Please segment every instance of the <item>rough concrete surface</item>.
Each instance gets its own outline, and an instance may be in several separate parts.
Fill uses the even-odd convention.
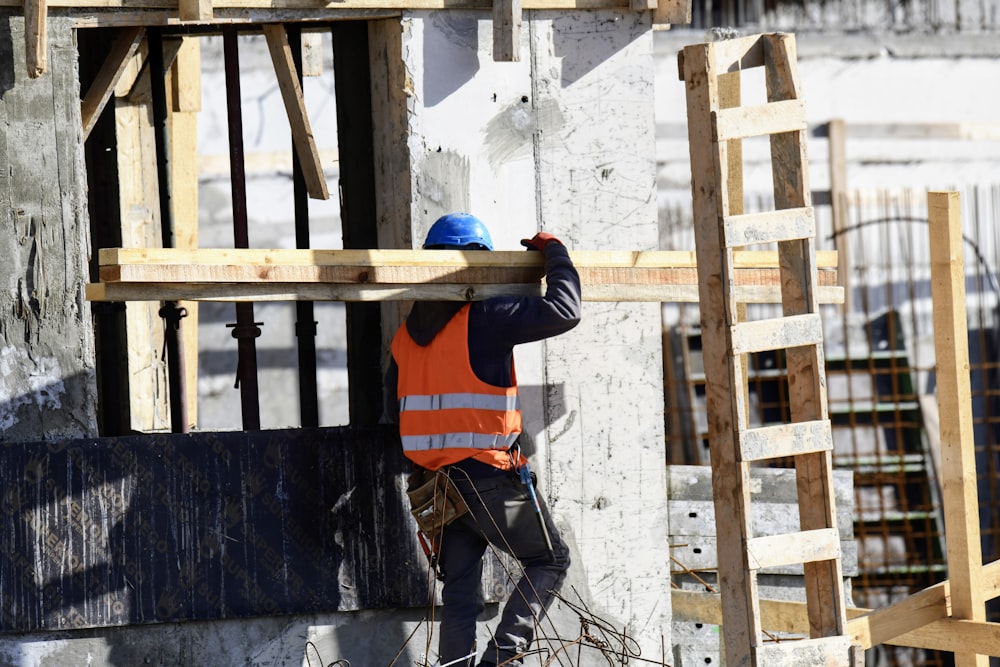
[[[85,176],[81,146],[81,123],[74,33],[69,20],[49,20],[49,75],[29,80],[24,65],[24,23],[21,17],[4,14],[0,20],[0,159],[0,208],[4,232],[0,237],[0,264],[4,267],[0,303],[0,431],[0,440],[34,440],[42,433],[56,437],[83,437],[96,435],[93,336],[89,305],[83,298],[89,251]]]

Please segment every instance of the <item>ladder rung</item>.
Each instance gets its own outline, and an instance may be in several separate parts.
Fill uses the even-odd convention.
[[[730,248],[758,244],[795,240],[815,237],[815,221],[813,208],[809,206],[733,216],[727,217],[724,221],[724,246]]]
[[[735,355],[811,345],[820,345],[823,341],[823,331],[820,316],[814,312],[807,314],[737,323],[731,327],[732,343],[732,354]]]
[[[832,433],[829,419],[775,425],[745,430],[740,433],[740,459],[745,462],[758,461],[825,451],[832,451]]]
[[[812,667],[816,666],[829,667],[845,667],[850,664],[850,639],[846,634],[837,636],[775,642],[770,642],[757,647],[755,665],[781,665],[791,667]]]
[[[799,532],[751,538],[747,540],[747,553],[750,570],[756,570],[787,565],[839,559],[841,555],[840,537],[836,528],[823,528]]]
[[[713,111],[714,140],[720,142],[736,139],[806,130],[807,126],[804,100],[799,99],[792,99],[773,102],[761,105],[741,106]]]

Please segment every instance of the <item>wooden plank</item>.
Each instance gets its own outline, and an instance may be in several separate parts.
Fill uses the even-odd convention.
[[[717,540],[714,536],[714,525],[710,527],[711,536],[691,535],[682,533],[672,534],[670,548],[672,572],[679,575],[689,572],[714,572],[717,568]],[[842,537],[840,557],[842,562],[845,577],[858,576],[858,542],[852,539]],[[784,575],[801,577],[804,573],[803,564],[787,564],[769,567],[758,571],[758,575]],[[789,506],[775,507],[766,503],[756,502],[753,509],[756,518],[758,506],[765,505],[763,511],[774,514],[789,510]],[[670,511],[671,520],[676,517],[682,520],[684,516],[683,508]],[[797,530],[797,512],[794,513],[796,524],[788,530]],[[697,508],[699,504],[691,504],[692,512]]]
[[[708,45],[711,60],[717,72],[734,72],[758,67],[764,64],[762,44],[759,34],[745,37],[717,41]]]
[[[323,200],[329,199],[329,193],[319,154],[309,120],[296,68],[293,60],[284,25],[280,24],[264,24],[263,28],[287,114],[292,133],[293,144],[301,166],[304,180],[311,198]]]
[[[388,18],[393,13],[412,10],[490,10],[490,0],[343,0],[333,3],[311,3],[306,0],[288,0],[279,4],[269,0],[217,0],[213,2],[214,12],[212,23],[260,23],[267,20],[306,21],[324,22],[336,18]],[[93,16],[93,10],[122,10],[122,0],[49,0],[48,5],[52,8],[65,8],[80,13],[81,27],[137,25],[183,25],[176,12],[177,0],[130,0],[124,16]],[[525,0],[523,9],[580,10],[612,9],[623,10],[629,9],[629,0]],[[22,0],[0,0],[0,7],[22,8]]]
[[[724,245],[733,248],[743,246],[809,238],[815,236],[815,227],[814,212],[812,206],[728,216],[723,223]]]
[[[782,424],[748,429],[740,433],[740,456],[742,461],[760,461],[821,451],[832,451],[832,434],[829,420],[812,420],[812,421],[788,424]]]
[[[779,318],[773,318],[740,323],[732,326],[732,349],[734,354],[741,354],[822,344],[823,338],[822,322],[818,314],[805,314]]]
[[[210,284],[188,283],[177,284],[151,283],[96,283],[85,286],[88,300],[113,302],[179,300],[237,302],[246,301],[393,301],[437,300],[473,301],[498,296],[541,295],[540,284],[409,284],[387,285],[320,283],[265,283],[243,284],[224,283]],[[582,294],[583,301],[620,302],[699,303],[698,285],[583,285]],[[746,303],[779,303],[781,296],[779,288],[753,287],[747,288]],[[830,287],[829,303],[839,303],[843,296],[841,287]],[[737,289],[737,297],[743,293]]]
[[[950,581],[944,581],[883,609],[847,608],[848,630],[852,643],[866,649],[882,644],[948,651],[974,650],[985,655],[998,655],[1000,644],[1000,624],[948,618],[950,599]],[[674,589],[672,593],[672,613],[675,621],[696,622],[718,625],[722,622],[721,603],[719,594]],[[762,627],[770,631],[803,634],[809,631],[805,604],[800,602],[761,600]],[[983,567],[985,595],[988,599],[1000,596],[1000,560]]]
[[[128,97],[116,95],[114,99],[117,149],[118,198],[120,202],[120,219],[121,241],[124,246],[143,247],[161,244],[158,208],[149,204],[159,200],[154,133],[148,103],[132,103]],[[149,432],[169,429],[170,423],[167,370],[162,354],[165,324],[158,314],[160,303],[137,303],[125,310],[125,348],[127,371],[128,427],[136,432]],[[145,81],[145,89],[149,91],[149,75],[146,66],[140,67],[138,53],[131,59],[129,69],[144,72],[140,80]],[[127,92],[132,86],[125,87],[127,75],[121,79],[119,88]]]
[[[198,113],[200,109],[200,38],[184,36],[173,67],[168,70],[168,108],[174,110],[169,114],[170,170],[174,244],[178,249],[190,250],[198,247]],[[187,393],[187,414],[190,424],[198,425],[198,385],[199,369],[198,336],[199,310],[197,302],[182,301],[177,304],[185,310],[183,343],[184,367],[186,378],[184,385]]]
[[[832,560],[840,557],[840,545],[839,534],[835,528],[824,528],[779,535],[773,535],[754,537],[747,540],[746,547],[748,553],[750,567],[755,570],[792,564]]]
[[[769,135],[805,130],[807,126],[805,118],[805,105],[803,100],[794,99],[773,102],[765,104],[738,107],[730,109],[721,109],[714,113],[714,134],[718,141]]]
[[[846,632],[846,599],[840,560],[835,559],[806,564],[804,571],[811,637],[841,635]],[[796,388],[790,395],[790,418],[796,422],[826,418],[828,409],[821,326],[819,339],[814,346],[793,347],[786,351],[786,363],[790,385]],[[782,310],[786,318],[818,317],[817,280],[815,260],[816,242],[812,237],[779,243],[783,295]],[[778,210],[812,206],[805,141],[803,130],[771,134],[770,145],[775,205]],[[824,451],[795,457],[795,466],[798,482],[800,519],[803,530],[825,529],[835,525],[836,513],[830,481],[833,469],[831,452]],[[768,103],[804,99],[798,68],[795,36],[787,33],[772,33],[762,37],[765,65],[765,79]]]
[[[830,178],[830,198],[834,243],[838,251],[838,272],[846,289],[843,313],[853,312],[852,297],[850,288],[851,280],[849,268],[849,244],[847,235],[848,215],[846,136],[845,122],[841,119],[830,120],[828,127],[828,155]]]
[[[30,78],[38,78],[47,71],[47,22],[48,4],[47,0],[23,0],[23,6],[25,25],[25,55],[27,72]]]
[[[213,264],[230,265],[365,266],[542,267],[544,258],[532,252],[498,250],[487,253],[481,251],[384,249],[348,250],[304,249],[185,249],[148,247],[144,248],[99,248],[100,266],[136,264],[186,265]],[[697,268],[695,251],[598,251],[570,250],[568,254],[578,268],[592,266],[634,268]],[[737,268],[773,268],[778,266],[778,253],[771,251],[735,251],[733,265]],[[836,252],[818,252],[817,265],[826,268],[836,267]]]
[[[134,105],[146,105],[151,104],[151,82],[148,71],[148,59],[145,53],[145,42],[138,52],[143,55],[141,66],[130,86],[127,95],[128,101]],[[164,75],[173,66],[184,40],[176,37],[164,37],[163,42],[163,51]],[[126,80],[124,75],[119,83],[119,89]]]
[[[521,61],[520,50],[520,45],[522,21],[522,5],[521,0],[493,0],[493,57],[496,62],[517,62]]]
[[[125,69],[141,42],[145,32],[142,27],[127,27],[120,31],[108,55],[90,86],[81,103],[81,112],[84,140],[86,140],[105,107]]]
[[[937,394],[939,410],[944,514],[953,618],[977,621],[986,621],[983,580],[975,446],[970,388],[964,257],[959,192],[928,192],[932,293],[936,359]],[[989,663],[987,655],[961,651],[955,654],[956,667],[986,667]]]
[[[544,270],[539,266],[510,267],[400,266],[335,265],[331,266],[216,264],[200,264],[188,265],[147,263],[105,266],[100,268],[100,279],[105,282],[209,283],[214,282],[278,282],[397,283],[449,282],[454,283],[514,283],[539,282]],[[622,267],[582,266],[577,268],[582,281],[587,284],[644,285],[697,285],[696,269],[691,268]],[[779,269],[763,269],[750,268],[736,270],[735,285],[779,287]],[[831,271],[824,273],[831,285],[835,277]]]
[[[652,20],[655,28],[668,27],[671,25],[686,25],[691,23],[691,0],[657,0],[656,7],[653,11]]]
[[[197,37],[186,36],[181,38],[181,43],[175,59],[171,67],[172,75],[171,79],[172,107],[173,112],[191,113],[200,112],[202,107],[201,96],[201,40]]]
[[[213,9],[212,0],[178,0],[178,14],[181,21],[211,21],[213,17]]]

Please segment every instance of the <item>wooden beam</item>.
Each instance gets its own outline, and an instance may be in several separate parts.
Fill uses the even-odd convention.
[[[284,103],[292,133],[293,142],[302,170],[304,181],[311,198],[323,200],[330,199],[326,181],[315,140],[310,124],[296,68],[292,56],[285,29],[283,24],[265,24],[263,28]]]
[[[643,11],[656,10],[658,4],[658,0],[630,0],[630,10],[635,11]]]
[[[972,650],[995,656],[1000,655],[1000,623],[977,622],[941,617],[924,623],[916,630],[901,634],[879,643],[950,652]],[[719,594],[674,589],[672,593],[672,610],[675,621],[696,622],[717,625],[721,623],[721,608]],[[799,602],[761,599],[761,624],[767,631],[806,635],[809,630],[805,603]],[[848,608],[849,627],[873,611],[862,608]],[[877,644],[858,644],[865,650]],[[852,641],[858,638],[852,635]]]
[[[38,78],[47,71],[47,0],[23,0],[23,7],[25,23],[25,52],[27,71],[30,78]]]
[[[684,25],[691,23],[691,0],[658,0],[656,8],[653,12],[652,21],[655,26]]]
[[[953,618],[975,621],[986,621],[982,574],[982,557],[978,502],[978,491],[970,384],[964,260],[959,192],[928,192],[928,203],[931,265],[931,280],[936,358],[937,395],[939,408],[945,530]],[[962,650],[955,653],[956,667],[988,667],[987,654]]]
[[[157,264],[170,265],[194,265],[241,264],[266,266],[283,265],[310,266],[380,266],[523,267],[542,267],[542,256],[531,252],[498,250],[493,252],[446,250],[375,249],[353,250],[305,249],[251,249],[103,248],[98,250],[100,266]],[[596,251],[570,250],[569,255],[577,267],[612,267],[625,269],[646,268],[697,268],[694,251]],[[737,269],[777,269],[778,255],[776,251],[738,251],[734,252],[734,264]],[[837,264],[837,251],[816,251],[816,264],[821,269],[834,269]]]
[[[99,251],[101,285],[88,289],[91,300],[107,301],[165,299],[241,301],[257,296],[260,300],[472,300],[500,294],[539,294],[543,268],[541,255],[518,251],[474,252],[406,250],[307,250],[203,249],[193,250],[148,248],[142,249],[103,249]],[[581,277],[584,299],[594,301],[698,302],[694,254],[688,251],[574,251],[570,253]],[[750,303],[773,303],[780,300],[776,252],[770,251],[736,252],[736,297]],[[824,279],[819,298],[827,303],[839,303],[843,291],[835,285],[836,253],[821,253],[819,265],[829,267],[819,272]]]
[[[248,22],[256,22],[281,20],[294,21],[304,20],[325,21],[340,17],[338,11],[353,12],[369,10],[380,17],[387,11],[436,10],[489,10],[492,5],[491,0],[399,0],[395,2],[382,0],[342,0],[318,3],[307,0],[286,0],[277,4],[272,0],[214,0],[214,23],[231,22],[235,18]],[[524,9],[585,10],[608,9],[628,10],[630,0],[523,0]],[[143,25],[184,24],[177,14],[178,0],[142,0],[141,3],[126,3],[125,13],[130,14],[129,10],[145,11],[148,22]],[[122,9],[122,0],[48,0],[49,8],[63,8],[88,13],[101,9]],[[22,0],[0,0],[0,7],[22,8]],[[100,16],[80,16],[87,26],[92,26],[101,22]],[[105,25],[122,25],[113,22]]]
[[[541,295],[540,284],[472,284],[468,283],[402,284],[288,283],[95,283],[86,285],[87,300],[98,302],[158,301],[169,300],[237,302],[250,301],[408,301],[429,300],[473,301],[498,296]],[[698,285],[603,285],[582,285],[582,300],[592,302],[699,303]],[[738,298],[747,303],[781,303],[780,287],[737,287],[734,292]],[[818,290],[820,303],[839,304],[843,297],[842,287],[822,287]]]
[[[136,51],[145,33],[144,27],[127,27],[120,31],[108,55],[82,101],[81,108],[84,141],[89,135],[111,96],[129,61]]]
[[[146,248],[142,249],[103,249],[99,252],[100,278],[106,282],[159,282],[196,283],[227,282],[325,282],[366,284],[447,282],[454,283],[537,283],[543,275],[543,257],[519,251],[476,252],[403,250],[341,250],[171,249]],[[583,282],[588,284],[683,285],[696,283],[696,268],[691,253],[670,251],[629,252],[575,251],[570,253]],[[774,252],[738,252],[736,284],[742,286],[773,286],[779,284]],[[822,271],[825,286],[835,284],[835,272],[831,269]]]
[[[522,22],[522,0],[493,0],[493,52],[494,60],[498,62],[517,62],[521,61],[520,52],[520,41]]]
[[[145,53],[145,45],[138,50],[142,57],[142,64],[131,83],[126,97],[129,103],[134,105],[151,104],[151,80],[148,74],[149,64],[148,54]],[[166,37],[162,40],[164,72],[159,75],[164,76],[172,67],[184,42],[184,38],[176,37]],[[128,84],[124,76],[118,85],[119,89],[123,83]]]
[[[950,651],[954,651],[955,639],[944,636],[948,630],[962,632],[965,638],[981,644],[987,642],[995,635],[997,624],[990,624],[964,621],[958,625],[942,623],[949,620],[951,600],[950,581],[944,581],[923,590],[887,607],[876,610],[860,608],[847,608],[848,630],[854,644],[866,649],[882,644],[887,644]],[[698,622],[717,625],[721,624],[721,603],[718,593],[707,593],[674,589],[672,593],[672,609],[675,621]],[[769,631],[805,634],[809,631],[805,603],[785,601],[761,600],[761,618],[763,627]],[[983,589],[985,599],[1000,597],[1000,560],[983,567]],[[1000,643],[995,643],[985,655],[1000,655]],[[966,648],[972,648],[971,642]]]
[[[170,68],[171,72],[172,111],[182,113],[193,113],[200,112],[202,108],[201,87],[201,39],[193,36],[183,36],[175,58]]]
[[[830,183],[830,204],[835,247],[837,248],[839,260],[838,271],[845,289],[844,313],[849,313],[853,311],[852,297],[850,288],[851,280],[849,269],[849,239],[847,235],[848,213],[846,138],[845,122],[841,119],[835,119],[828,123],[828,143]]]
[[[212,0],[178,0],[178,15],[181,21],[211,21],[213,17],[213,9]]]

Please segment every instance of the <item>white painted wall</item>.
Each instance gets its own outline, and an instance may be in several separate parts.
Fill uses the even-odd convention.
[[[470,12],[418,12],[404,21],[404,56],[413,84],[409,133],[413,165],[413,238],[416,245],[440,213],[468,209],[488,223],[498,249],[517,249],[519,239],[543,230],[556,234],[572,249],[653,249],[657,245],[652,33],[646,16],[614,12],[530,13],[521,37],[521,63],[495,63],[492,59],[492,25],[487,14]],[[646,656],[658,658],[662,641],[669,647],[669,589],[662,412],[663,398],[659,308],[647,305],[587,303],[581,325],[565,335],[517,350],[519,382],[537,402],[525,404],[526,431],[535,437],[537,452],[532,458],[557,525],[573,552],[574,563],[562,594],[632,635]],[[560,637],[573,639],[581,632],[577,613],[559,603],[552,616]],[[580,664],[606,664],[595,651]]]

